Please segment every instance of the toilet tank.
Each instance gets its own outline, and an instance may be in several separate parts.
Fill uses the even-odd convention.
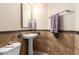
[[[17,42],[10,45],[6,45],[5,47],[0,48],[0,54],[3,55],[19,55],[21,46],[21,43],[19,42]]]

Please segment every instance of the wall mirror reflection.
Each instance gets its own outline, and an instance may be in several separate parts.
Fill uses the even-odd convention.
[[[26,27],[28,28],[30,26],[28,24],[31,19],[32,21],[31,16],[31,8],[30,4],[25,3],[26,4],[22,3],[24,4],[21,4],[22,8],[22,26],[23,28]]]

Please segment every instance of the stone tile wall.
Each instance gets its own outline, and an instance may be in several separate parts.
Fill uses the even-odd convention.
[[[75,54],[75,43],[74,34],[70,32],[61,32],[60,31],[59,36],[60,37],[56,38],[55,37],[52,32],[51,34],[49,31],[18,31],[16,32],[8,32],[0,33],[0,47],[2,47],[6,45],[10,42],[17,42],[17,41],[21,42],[22,45],[21,48],[20,54],[23,55],[27,55],[28,53],[27,54],[28,50],[28,41],[23,38],[22,36],[23,34],[27,34],[32,32],[33,33],[38,33],[39,35],[35,38],[34,39],[34,46],[33,44],[34,48],[34,51],[42,52],[47,53],[50,55],[71,55]]]

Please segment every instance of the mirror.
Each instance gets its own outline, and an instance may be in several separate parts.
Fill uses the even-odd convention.
[[[31,10],[32,12],[30,4],[26,3],[22,3],[24,4],[21,4],[22,8],[22,28],[27,27],[25,28],[29,28],[29,25],[28,24],[31,19]]]

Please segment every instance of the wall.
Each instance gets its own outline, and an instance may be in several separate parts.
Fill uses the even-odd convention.
[[[4,32],[0,32],[0,47],[2,47],[6,45],[10,42],[14,42],[18,41],[21,42],[22,46],[21,44],[21,50],[20,54],[25,55],[28,53],[28,41],[22,37],[22,35],[27,34],[33,32],[34,33],[38,33],[38,36],[34,38],[34,39],[33,43],[34,41],[33,47],[34,51],[39,52],[46,53],[50,55],[71,55],[75,54],[75,44],[74,46],[75,43],[74,38],[74,34],[70,32],[61,32],[59,33],[59,37],[57,38],[53,35],[54,34],[49,31],[42,31],[36,30],[38,31],[16,31]]]
[[[79,4],[77,2],[76,6],[75,11],[76,9],[75,14],[76,12],[75,19],[75,30],[78,31],[79,31]]]
[[[18,3],[16,4],[16,3],[3,3],[3,4],[0,4],[0,31],[9,31],[9,30],[22,30],[27,28],[21,28],[21,8],[20,8],[20,4]],[[50,29],[50,19],[49,18],[52,15],[57,13],[63,11],[63,10],[75,10],[75,4],[70,4],[70,3],[69,4],[67,3],[65,4],[65,3],[64,4],[62,3],[62,4],[60,4],[58,3],[56,4],[56,3],[54,4],[54,3],[51,4],[51,3],[50,4],[39,4],[37,6],[35,6],[36,7],[36,9],[34,8],[34,12],[37,12],[37,13],[35,13],[33,17],[37,19],[37,23],[39,24],[37,25],[37,29]],[[74,30],[74,28],[75,26],[74,25],[75,23],[74,23],[75,21],[74,21],[75,16],[74,16],[75,15],[75,13],[68,13],[68,14],[65,14],[63,16],[61,16],[62,19],[61,19],[61,24],[60,24],[61,25],[61,30]],[[40,9],[40,10],[36,11],[36,9]],[[78,26],[75,28],[78,29]],[[39,8],[37,8],[37,6],[39,6]],[[78,7],[76,7],[76,9],[78,9]],[[40,13],[38,13],[38,11],[40,11]],[[78,11],[76,10],[77,11],[76,13],[79,14],[77,13]],[[49,8],[47,9],[47,8]],[[37,16],[37,15],[39,15]],[[77,21],[79,21],[77,20]],[[70,23],[70,22],[72,22]],[[48,11],[48,12],[47,11]],[[77,17],[78,17],[78,16]],[[78,24],[78,23],[77,23]]]
[[[47,14],[48,9],[47,11],[48,5],[49,4],[43,3],[38,3],[34,5],[33,8],[33,18],[36,18],[37,25],[37,29],[47,29],[48,25],[47,23],[49,22],[47,22],[48,18],[48,14],[47,16],[48,12]]]
[[[71,13],[64,13],[60,14],[61,20],[60,19],[61,23],[60,21],[61,25],[60,23],[60,29],[63,30],[69,30],[73,31],[75,26],[75,22],[74,24],[75,20],[75,13],[73,12]],[[66,3],[54,3],[56,4],[52,3],[54,4],[48,4],[48,17],[49,17],[55,14],[65,10],[70,10],[75,11],[75,4],[72,4],[68,3],[70,4]],[[48,26],[50,29],[50,19],[48,19]]]
[[[21,17],[20,12],[21,14],[20,8],[20,4],[12,3],[0,3],[0,31],[7,31],[12,30],[16,30],[21,28]]]
[[[61,55],[66,54],[64,55],[69,54],[79,54],[79,48],[77,48],[79,45],[78,46],[78,42],[77,38],[78,40],[78,36],[79,35],[75,36],[76,39],[74,40],[74,34],[71,32],[60,32],[59,34],[59,38],[55,38],[53,34],[48,31],[47,32],[45,31],[23,31],[25,32],[21,31],[23,32],[19,31],[20,32],[16,31],[17,32],[13,31],[15,32],[8,32],[0,33],[0,47],[1,47],[7,44],[12,41],[13,42],[15,42],[20,39],[16,38],[18,37],[16,36],[20,34],[18,33],[25,34],[32,32],[40,32],[40,35],[39,36],[35,38],[34,43],[34,50],[38,52],[38,51],[40,52],[44,52],[52,55],[53,53],[53,55],[57,54],[55,55],[60,54],[58,55],[63,54]],[[0,31],[4,31],[15,30],[22,29],[20,28],[21,26],[21,21],[20,8],[20,4],[0,4],[0,11],[1,9],[0,14]],[[69,9],[74,10],[75,4],[48,4],[48,17],[52,15],[53,14],[55,14],[66,9]],[[61,25],[64,25],[64,29],[69,30],[73,29],[74,25],[74,15],[64,15],[66,16],[62,16],[65,18],[63,22],[66,24],[62,24],[61,22]],[[27,46],[26,46],[28,42],[26,43],[24,39],[22,42],[21,40],[22,45],[21,52],[21,54],[27,54]],[[47,24],[45,20],[42,22],[42,24],[40,23],[40,26],[42,26],[43,29],[43,26],[41,25],[45,23],[46,24]],[[40,17],[40,22],[42,21],[42,20]],[[49,22],[50,18],[48,21],[48,25],[50,21]],[[78,6],[76,7],[77,9],[78,11]],[[53,11],[55,13],[52,13],[52,9]],[[71,27],[69,26],[70,24],[71,22]],[[47,27],[50,28],[50,25]],[[47,8],[47,7],[45,4],[46,8]],[[77,12],[79,11],[75,12],[78,14]],[[77,22],[78,20],[78,19],[77,17]],[[44,14],[43,16],[45,17]],[[76,16],[78,17],[78,15]],[[78,23],[77,24],[78,26]],[[76,41],[76,44],[75,43]],[[75,47],[76,46],[76,49]]]
[[[75,14],[76,12],[75,19],[75,31],[79,31],[79,5],[77,2],[75,10],[76,10]],[[79,55],[79,32],[76,34],[75,35],[75,54],[78,55]]]

